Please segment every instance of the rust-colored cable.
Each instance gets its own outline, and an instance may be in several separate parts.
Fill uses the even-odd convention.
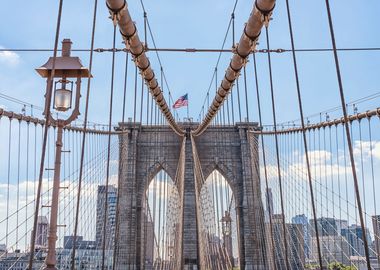
[[[306,134],[304,116],[302,102],[300,86],[298,72],[297,61],[295,52],[295,48],[292,23],[290,11],[289,0],[286,0],[287,13],[291,45],[292,49],[292,54],[296,86],[298,102],[300,116],[301,122],[303,143],[304,147],[307,170],[308,181],[310,192],[310,198],[311,202],[314,221],[314,226],[317,243],[318,258],[320,269],[323,269],[323,265],[322,256],[319,237],[319,233],[318,229],[316,208],[315,204],[314,191],[312,180],[310,165],[310,161],[308,148]]]
[[[112,120],[113,104],[114,84],[115,62],[115,50],[112,55],[111,74],[110,98],[109,103],[109,118],[108,133],[109,131],[108,138],[107,156],[106,167],[105,195],[104,208],[104,216],[102,232],[102,250],[101,265],[101,269],[104,270],[105,268],[106,245],[107,235],[108,208],[108,199],[110,171],[110,154],[111,138]],[[116,40],[116,24],[114,24],[113,31],[113,48],[115,48]]]
[[[325,0],[328,19],[329,27],[332,45],[337,77],[339,87],[339,91],[343,115],[345,122],[344,124],[349,152],[352,174],[354,182],[354,186],[358,211],[362,233],[362,239],[364,246],[367,268],[371,270],[370,254],[369,251],[368,242],[362,207],[359,187],[357,174],[356,169],[352,143],[350,129],[350,123],[346,120],[348,120],[348,116],[347,112],[344,92],[342,79],[341,75],[339,62],[338,55],[336,48],[335,36],[334,32],[331,12],[330,7],[329,0]]]
[[[107,0],[106,4],[111,14],[115,16],[114,18],[119,26],[120,32],[123,37],[127,48],[133,57],[134,61],[146,83],[149,88],[150,92],[167,121],[169,125],[178,135],[182,136],[186,133],[177,124],[163,95],[150,62],[145,53],[146,50],[144,45],[140,40],[136,27],[131,17],[125,0]]]
[[[52,69],[50,73],[49,82],[46,88],[46,92],[45,101],[46,101],[45,112],[44,110],[46,124],[44,128],[43,142],[42,147],[40,165],[38,184],[36,196],[35,212],[34,217],[33,226],[33,230],[31,236],[30,250],[28,266],[28,270],[33,270],[33,263],[35,248],[35,243],[37,231],[38,216],[40,204],[40,199],[42,187],[42,183],[44,171],[45,159],[46,150],[47,142],[47,138],[49,126],[49,122],[51,102],[53,83],[53,79],[55,75],[55,67],[57,54],[58,44],[60,29],[62,13],[63,0],[59,0],[59,4],[55,37],[54,49],[52,65]]]
[[[224,77],[213,101],[205,117],[200,125],[192,132],[194,136],[199,136],[204,132],[217,114],[229,92],[230,92],[233,85],[240,74],[241,70],[246,63],[248,57],[255,49],[257,40],[264,24],[268,25],[270,17],[275,6],[275,0],[256,0],[252,11],[239,42],[234,50],[234,54],[227,69]]]
[[[279,186],[280,198],[281,216],[283,233],[284,241],[284,248],[285,254],[284,254],[286,265],[286,270],[290,270],[288,243],[285,220],[285,211],[283,193],[282,181],[283,181],[282,177],[280,161],[279,147],[278,138],[278,134],[276,133],[274,135],[275,139],[276,165],[278,181]],[[269,75],[270,83],[270,87],[271,99],[272,111],[273,123],[276,131],[277,125],[276,117],[275,102],[273,82],[271,59],[271,56],[269,50],[270,46],[269,39],[269,34],[268,27],[265,27],[266,33],[266,38],[268,50],[267,56],[268,58]]]
[[[94,8],[92,29],[91,40],[91,47],[89,65],[89,74],[87,86],[86,101],[85,107],[84,122],[82,137],[82,141],[81,150],[79,174],[78,185],[77,199],[76,204],[76,210],[74,227],[73,238],[73,243],[71,261],[71,270],[75,270],[75,257],[77,245],[77,237],[79,220],[80,204],[83,175],[84,158],[86,142],[88,113],[90,92],[91,88],[91,75],[93,60],[93,56],[94,40],[96,24],[97,0],[94,0]]]

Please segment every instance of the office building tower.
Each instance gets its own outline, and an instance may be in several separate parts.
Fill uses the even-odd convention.
[[[372,217],[372,221],[374,237],[374,250],[376,253],[380,264],[380,215],[375,215],[373,216]]]
[[[35,245],[37,249],[46,249],[48,244],[48,236],[49,224],[48,220],[46,216],[38,216],[36,234],[36,240]]]
[[[349,245],[343,236],[339,235],[331,235],[329,236],[319,236],[319,242],[322,256],[323,260],[323,266],[326,267],[331,263],[336,262],[341,263],[345,265],[350,265]],[[318,264],[318,252],[317,237],[313,236],[311,238],[311,243],[310,258],[313,258],[315,264]]]
[[[299,270],[304,269],[305,261],[304,239],[303,234],[303,228],[301,224],[285,224],[286,235],[288,255],[288,259],[285,255],[285,242],[283,226],[283,220],[281,214],[275,214],[272,219],[273,223],[273,237],[275,248],[274,246],[275,257],[274,262],[276,265],[276,269],[286,269],[286,258],[289,261],[290,269]]]
[[[319,234],[319,236],[335,236],[340,235],[340,232],[338,232],[337,220],[333,218],[326,217],[322,217],[317,219],[317,226]],[[311,229],[311,236],[314,237],[316,236],[314,226],[314,219],[310,219]]]
[[[345,238],[349,245],[349,255],[352,256],[365,256],[365,251],[363,239],[363,231],[361,227],[361,226],[354,224],[348,227],[349,228],[342,229],[342,236]],[[370,234],[368,229],[366,229],[367,242],[371,244]]]
[[[105,245],[107,250],[113,249],[114,239],[115,234],[116,220],[116,213],[117,193],[117,189],[115,186],[111,185],[108,186],[108,196],[107,193],[107,186],[101,184],[98,188],[97,199],[96,222],[96,244],[97,248],[103,248],[103,231],[104,225],[105,215],[107,215],[106,220]],[[107,210],[106,212],[105,206],[107,205]],[[106,197],[107,199],[107,204],[106,203]]]
[[[297,215],[292,218],[292,223],[301,225],[303,234],[304,242],[304,249],[306,258],[309,258],[310,252],[310,241],[311,237],[310,232],[310,225],[307,217],[303,214],[299,215]]]

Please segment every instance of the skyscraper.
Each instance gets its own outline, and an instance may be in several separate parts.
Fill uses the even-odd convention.
[[[304,269],[305,261],[305,243],[304,238],[303,225],[301,224],[286,224],[287,231],[288,237],[288,244],[289,248],[288,249],[290,252],[290,269],[293,269],[298,270]]]
[[[337,225],[337,230],[338,234],[341,234],[341,230],[344,229],[348,228],[348,221],[346,220],[335,219],[336,227]]]
[[[271,212],[273,216],[274,213],[273,210],[274,210],[273,205],[273,198],[272,189],[270,188],[269,187],[266,193],[266,196],[267,210]]]
[[[352,256],[365,256],[365,252],[363,238],[363,231],[361,227],[361,226],[354,224],[348,227],[349,228],[342,229],[342,235],[346,240],[349,244],[349,255]],[[370,230],[366,229],[367,242],[370,243],[371,241],[369,231]]]
[[[380,215],[374,215],[376,216],[372,216],[372,220],[374,236],[374,249],[375,251],[378,255],[378,261],[380,258],[380,237]]]
[[[305,261],[304,241],[303,232],[303,228],[301,224],[285,224],[287,245],[288,255],[288,260],[290,265],[290,269],[297,270],[304,269]],[[285,241],[283,227],[283,220],[281,214],[276,214],[272,216],[273,226],[273,238],[275,245],[274,249],[275,253],[275,257],[274,261],[276,265],[276,269],[286,269],[285,245]]]
[[[309,258],[310,252],[310,225],[307,217],[303,214],[299,215],[297,215],[292,218],[292,223],[302,225],[301,227],[302,229],[304,241],[304,250],[306,258]]]
[[[48,238],[49,223],[47,217],[45,216],[38,216],[36,234],[36,248],[41,249],[45,249],[47,248]]]
[[[269,223],[270,214],[272,215],[274,214],[273,203],[273,196],[271,188],[268,188],[265,194],[266,200],[265,220],[265,222]]]
[[[340,231],[338,231],[337,220],[333,218],[327,217],[320,217],[322,218],[317,218],[317,226],[319,234],[319,236],[335,236],[340,235]],[[314,226],[314,219],[312,219],[311,218],[310,223],[312,226],[311,234],[314,238],[316,236]]]
[[[106,232],[105,243],[106,249],[113,249],[114,238],[115,232],[116,212],[117,192],[117,188],[112,185],[108,185],[107,208],[107,215]],[[96,223],[96,244],[97,248],[103,248],[103,235],[104,221],[106,213],[105,209],[106,195],[107,186],[103,185],[98,186],[97,200]]]
[[[349,249],[349,245],[342,235],[333,235],[327,236],[329,235],[321,236],[319,234],[319,244],[324,266],[327,267],[328,263],[337,262],[341,263],[345,265],[349,265],[350,263]],[[311,244],[310,257],[314,259],[316,264],[318,264],[318,250],[317,237],[313,236],[311,239]]]

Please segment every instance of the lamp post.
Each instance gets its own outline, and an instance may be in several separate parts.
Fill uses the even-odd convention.
[[[228,255],[232,268],[234,265],[232,247],[232,219],[229,211],[225,211],[225,213],[223,217],[222,217],[220,221],[222,224],[223,244],[226,251]]]
[[[47,107],[50,102],[51,97],[49,89],[54,85],[54,92],[53,109],[62,112],[68,112],[72,107],[72,99],[74,82],[68,79],[72,78],[76,79],[75,84],[75,98],[74,107],[71,112],[70,116],[65,119],[54,119],[50,113],[48,116],[48,123],[57,126],[57,134],[53,184],[50,221],[48,240],[48,253],[45,262],[45,270],[56,270],[56,252],[57,230],[57,221],[59,202],[60,179],[61,157],[63,143],[62,140],[63,128],[68,125],[80,115],[79,109],[81,78],[91,76],[89,70],[83,67],[79,58],[71,56],[71,42],[69,38],[62,41],[62,56],[56,57],[54,65],[54,78],[51,78],[54,60],[51,56],[48,61],[42,66],[36,70],[40,76],[47,79],[47,86],[45,98],[45,115],[50,111]]]
[[[173,245],[169,245],[168,248],[169,263],[169,267],[171,267],[172,262],[174,255],[174,247]]]

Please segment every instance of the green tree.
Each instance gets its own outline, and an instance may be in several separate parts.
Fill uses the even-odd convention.
[[[330,263],[328,267],[328,269],[333,270],[355,270],[355,268],[351,266],[347,266],[341,263],[335,262],[334,263]]]

